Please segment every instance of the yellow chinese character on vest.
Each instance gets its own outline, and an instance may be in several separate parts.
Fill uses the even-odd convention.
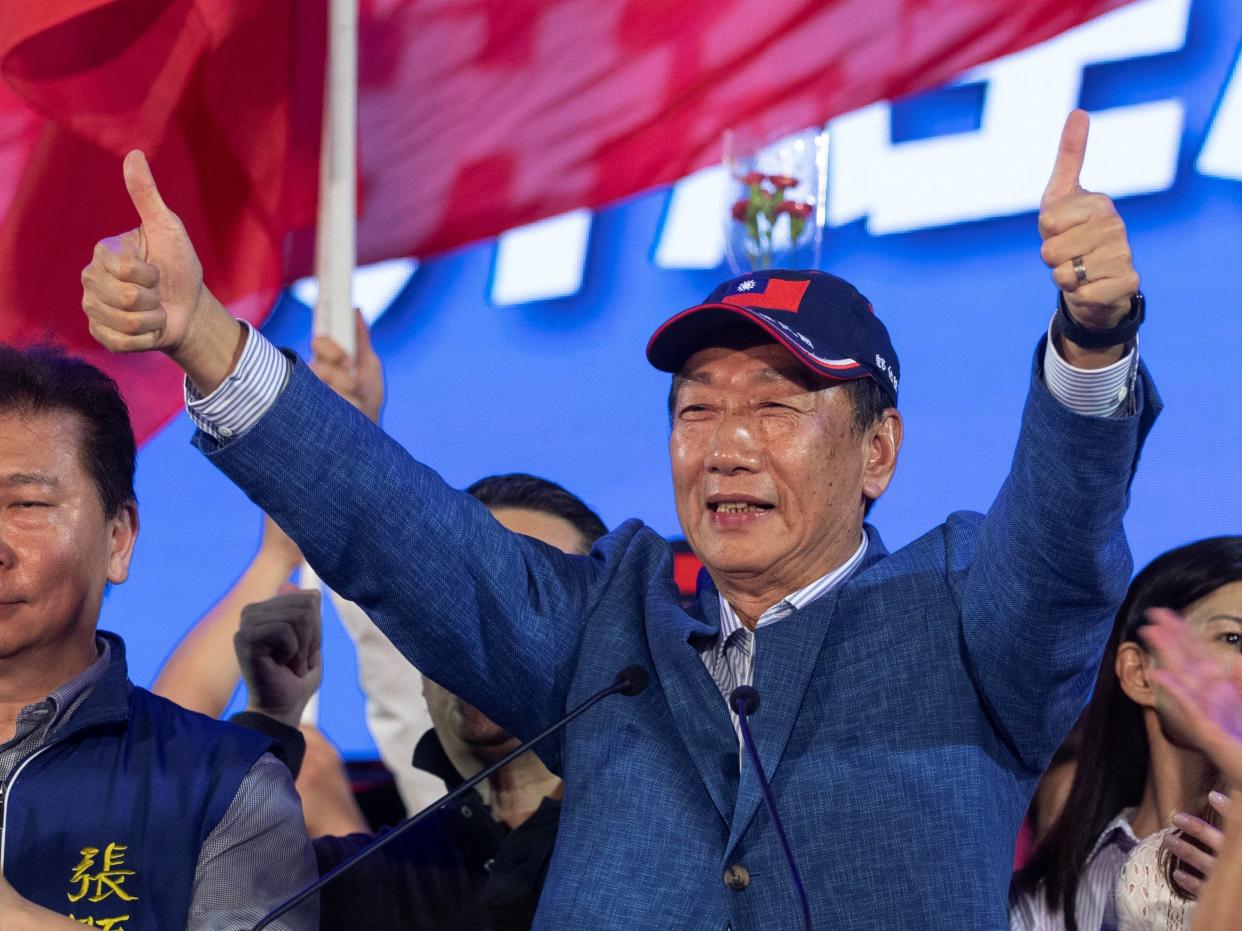
[[[67,917],[87,927],[104,929],[104,931],[126,931],[120,923],[129,920],[130,915],[124,915],[113,918],[98,918],[89,917],[78,919],[72,913]]]
[[[102,863],[96,873],[89,872],[94,867],[101,852],[98,848],[88,847],[81,850],[82,860],[73,870],[70,885],[77,885],[77,891],[67,895],[69,902],[77,902],[87,896],[93,885],[94,893],[88,898],[89,902],[100,902],[114,895],[127,902],[137,900],[137,896],[129,894],[122,888],[127,879],[135,874],[134,870],[124,869],[124,856],[127,846],[111,843],[104,849]]]

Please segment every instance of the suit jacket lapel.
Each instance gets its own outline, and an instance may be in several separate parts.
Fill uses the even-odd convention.
[[[760,696],[760,708],[750,719],[751,733],[767,780],[771,783],[777,771],[792,733],[813,673],[818,664],[825,637],[832,623],[838,591],[834,589],[791,616],[756,630],[754,684]],[[762,798],[761,789],[748,756],[743,766],[726,854],[727,858],[753,818]]]
[[[719,634],[719,613],[715,589],[709,584],[700,587],[700,606],[690,614],[666,603],[653,607],[649,614],[648,635],[653,664],[677,729],[725,825],[732,819],[737,787],[737,742],[725,702],[699,654],[696,645]]]
[[[841,624],[835,613],[841,585],[793,615],[756,631],[754,685],[760,696],[760,710],[753,716],[751,730],[765,776],[770,784],[774,778],[791,736],[813,674],[819,664],[829,630],[840,636]],[[762,799],[761,788],[748,758],[742,771],[726,854],[726,862],[754,816]],[[848,585],[887,555],[887,550],[874,526],[864,524],[869,546],[860,565],[844,584]]]

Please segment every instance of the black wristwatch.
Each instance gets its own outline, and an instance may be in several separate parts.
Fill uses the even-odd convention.
[[[1101,349],[1128,343],[1134,339],[1145,316],[1145,298],[1141,292],[1136,292],[1131,299],[1131,306],[1129,314],[1112,327],[1104,330],[1086,328],[1076,321],[1069,312],[1063,293],[1059,297],[1057,320],[1060,335],[1085,349]]]

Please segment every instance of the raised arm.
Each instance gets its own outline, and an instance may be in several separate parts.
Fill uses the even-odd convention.
[[[1137,359],[1137,345],[1125,330],[1136,307],[1138,283],[1123,222],[1109,198],[1082,190],[1078,180],[1087,140],[1087,115],[1077,110],[1068,118],[1040,211],[1041,254],[1059,288],[1064,310],[1038,354],[1013,466],[1001,491],[980,528],[969,522],[956,525],[972,542],[961,549],[972,557],[954,578],[962,587],[962,635],[967,658],[991,718],[1024,764],[1040,770],[1074,721],[1089,692],[1112,618],[1128,583],[1132,566],[1122,524],[1139,449],[1160,405]],[[1120,339],[1116,345],[1079,345],[1063,329],[1087,343]]]
[[[287,584],[293,572],[305,562],[296,544],[269,518],[265,518],[262,539],[258,552],[229,592],[193,626],[166,661],[155,682],[153,691],[190,709],[218,718],[228,705],[240,679],[234,654],[234,639],[244,609],[293,588]],[[385,396],[382,364],[371,346],[368,329],[360,314],[355,312],[359,352],[356,360],[351,359],[331,337],[321,335],[314,340],[311,369],[347,401],[378,424]]]
[[[234,654],[234,638],[246,607],[272,598],[283,591],[294,590],[287,582],[303,558],[296,546],[270,518],[265,518],[263,536],[258,552],[235,584],[187,633],[162,667],[152,689],[156,693],[192,710],[214,717],[222,716],[241,678]]]
[[[560,715],[582,622],[601,575],[599,561],[569,555],[504,530],[478,502],[452,489],[301,366],[274,352],[262,337],[232,319],[203,284],[199,262],[179,220],[162,201],[142,154],[130,153],[124,165],[126,185],[143,224],[138,229],[99,244],[83,275],[84,305],[94,337],[113,352],[163,351],[182,367],[203,401],[200,424],[209,427],[209,411],[225,408],[228,394],[243,394],[244,427],[199,434],[195,443],[288,532],[331,588],[360,605],[409,660],[517,735],[527,734]],[[247,394],[257,384],[272,391]]]

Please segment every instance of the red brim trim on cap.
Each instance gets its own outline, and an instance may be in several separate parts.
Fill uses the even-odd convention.
[[[813,357],[795,341],[747,308],[729,304],[703,304],[686,309],[661,324],[649,340],[646,349],[647,360],[658,370],[672,373],[678,370],[688,354],[657,354],[657,343],[671,328],[691,315],[708,310],[724,311],[743,318],[763,330],[805,365],[817,373],[838,380],[852,380],[871,376],[871,372],[856,362],[839,365],[825,363]]]

